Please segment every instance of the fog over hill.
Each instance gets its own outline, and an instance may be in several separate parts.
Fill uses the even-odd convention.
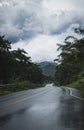
[[[56,63],[52,62],[51,62],[43,61],[45,62],[37,63],[42,70],[44,75],[49,76],[53,78],[54,78],[55,74]]]

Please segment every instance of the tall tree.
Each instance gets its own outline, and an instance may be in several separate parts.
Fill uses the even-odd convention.
[[[63,44],[58,44],[59,47],[58,50],[61,49],[61,53],[60,54],[56,60],[57,61],[59,62],[59,59],[61,59],[60,62],[56,68],[56,79],[58,83],[63,84],[68,84],[72,82],[77,80],[78,78],[78,74],[79,76],[80,71],[82,71],[84,67],[83,68],[84,60],[84,40],[83,38],[81,39],[74,38],[73,36],[68,36],[65,40],[64,42],[66,43],[62,45]],[[83,35],[83,31],[82,29],[82,33]],[[71,40],[72,39],[74,40]]]
[[[10,74],[10,70],[9,72],[10,68],[10,51],[9,51],[11,48],[10,44],[11,44],[9,41],[4,38],[4,36],[0,36],[0,80],[4,82],[5,84],[9,78]]]
[[[0,82],[5,83],[9,83],[11,79],[15,79],[17,78],[21,80],[30,80],[32,82],[37,83],[42,81],[42,77],[43,77],[41,69],[35,64],[31,62],[31,58],[28,56],[27,52],[26,52],[22,49],[21,49],[10,51],[11,47],[11,43],[9,41],[4,38],[4,36],[0,36]]]

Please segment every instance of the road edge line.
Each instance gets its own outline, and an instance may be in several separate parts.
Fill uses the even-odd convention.
[[[69,91],[70,96],[71,96],[80,100],[84,101],[84,99],[79,97],[72,94],[72,90],[69,88],[68,87]]]

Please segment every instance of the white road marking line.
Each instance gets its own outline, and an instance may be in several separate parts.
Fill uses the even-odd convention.
[[[84,99],[79,97],[72,94],[72,90],[69,88],[68,88],[71,96],[80,100],[84,101]]]

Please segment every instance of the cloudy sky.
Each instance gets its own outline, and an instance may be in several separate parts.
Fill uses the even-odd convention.
[[[80,25],[84,27],[84,22],[83,24],[84,16],[84,0],[0,0],[0,35],[4,35],[13,43],[12,46],[13,49],[22,48],[26,50],[31,57],[34,62],[48,61],[52,61],[56,58],[59,53],[58,51],[57,53],[57,43],[62,43],[66,36],[70,35],[74,35],[73,29],[76,27],[79,27]]]

